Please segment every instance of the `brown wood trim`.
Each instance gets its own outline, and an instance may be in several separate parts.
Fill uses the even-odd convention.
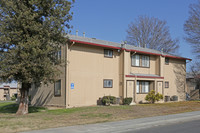
[[[165,81],[164,87],[167,88],[169,88],[169,81]],[[168,87],[166,87],[166,83],[168,83]]]
[[[109,49],[104,49],[104,57],[109,58],[113,58],[113,54],[114,54],[113,50]],[[109,50],[112,51],[112,57],[108,56],[105,55],[105,50]]]
[[[56,97],[60,97],[62,92],[62,80],[60,79],[61,80],[57,80],[54,84],[54,96]],[[60,81],[61,86],[60,93],[61,94],[55,94],[55,83],[58,81]]]
[[[131,55],[131,67],[135,67],[146,68],[150,68],[150,62],[151,56],[150,55],[140,54],[135,54],[135,55],[139,55],[139,66],[136,66],[132,65],[132,57],[133,55]],[[149,58],[149,67],[142,66],[142,56],[148,56]]]
[[[137,80],[139,83],[139,93],[136,94],[148,94],[150,92],[150,86],[150,82],[154,82],[153,81],[145,80]],[[149,89],[148,90],[149,92],[145,93],[146,92],[142,92],[142,86],[141,82],[149,82]]]
[[[113,88],[113,79],[103,79],[103,88]],[[112,82],[112,87],[104,87],[104,81],[106,80],[111,80]]]

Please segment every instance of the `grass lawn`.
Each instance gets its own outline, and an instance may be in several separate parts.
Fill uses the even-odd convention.
[[[15,103],[0,103],[0,132],[7,132],[5,133],[23,131],[40,129],[67,126],[73,125],[84,124],[103,122],[114,121],[146,117],[162,115],[179,113],[193,111],[200,111],[200,101],[190,101],[186,102],[169,103],[155,104],[142,104],[131,106],[106,106],[84,107],[67,109],[63,109],[49,110],[45,108],[41,107],[29,107],[29,114],[22,116],[16,116],[15,113],[18,107]]]

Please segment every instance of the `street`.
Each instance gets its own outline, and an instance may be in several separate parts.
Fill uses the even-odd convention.
[[[162,133],[160,132],[165,133],[199,133],[200,131],[200,120],[193,120],[195,121],[183,122],[178,122],[180,123],[166,125],[154,126],[150,128],[140,129],[133,129],[129,131],[124,131],[124,133]]]

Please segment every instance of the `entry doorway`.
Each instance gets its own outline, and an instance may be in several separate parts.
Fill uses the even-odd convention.
[[[131,101],[135,102],[135,88],[134,90],[135,86],[134,88],[135,84],[133,83],[136,83],[132,80],[127,80],[126,83],[126,97],[131,97],[134,99]]]
[[[157,93],[164,95],[163,94],[163,82],[162,81],[158,81],[157,84]]]

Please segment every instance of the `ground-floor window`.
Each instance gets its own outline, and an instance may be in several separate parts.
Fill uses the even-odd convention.
[[[59,80],[55,82],[54,87],[54,95],[57,96],[61,96],[61,80]]]
[[[137,93],[148,93],[150,89],[150,82],[146,81],[137,81],[136,92]]]
[[[111,79],[104,79],[103,82],[103,87],[106,88],[112,88],[113,86],[113,80]]]
[[[169,82],[167,81],[165,81],[165,88],[169,88]]]

